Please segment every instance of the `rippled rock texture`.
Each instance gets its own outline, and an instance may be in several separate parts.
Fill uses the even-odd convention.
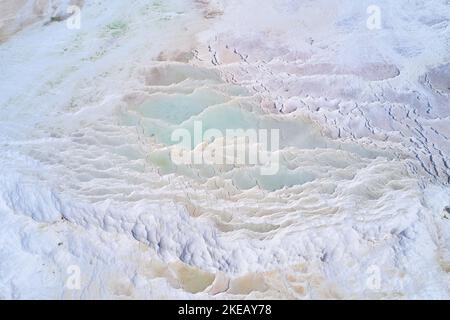
[[[449,31],[450,6],[446,1],[378,1],[380,24],[376,29],[367,25],[373,11],[367,1],[183,1],[6,1],[0,4],[3,23],[0,28],[0,149],[0,243],[0,297],[9,299],[32,298],[86,299],[91,298],[242,298],[336,299],[345,298],[448,298],[450,262],[449,187],[450,40]],[[171,135],[179,129],[194,135],[197,122],[207,129],[279,130],[279,144],[266,155],[278,159],[279,170],[270,175],[263,174],[259,163],[175,163],[171,157],[177,146]],[[218,138],[199,141],[187,150],[193,157],[209,147],[241,145],[251,155],[252,146],[239,137],[231,143]],[[68,28],[68,5],[80,7],[80,28]]]

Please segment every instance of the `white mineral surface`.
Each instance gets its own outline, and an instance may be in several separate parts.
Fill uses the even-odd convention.
[[[450,298],[450,2],[446,0],[316,0],[201,0],[85,0],[0,0],[0,299],[168,299],[177,298],[200,299],[350,299],[381,298],[385,299]],[[262,175],[257,165],[178,165],[171,161],[171,133],[178,128],[191,130],[197,120],[210,128],[278,128],[280,132],[280,170],[273,176]],[[77,13],[66,9],[79,7],[79,29],[72,26]],[[374,14],[380,25],[372,27]]]

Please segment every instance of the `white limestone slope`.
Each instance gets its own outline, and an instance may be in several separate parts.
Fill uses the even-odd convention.
[[[378,1],[383,21],[381,30],[366,29],[368,2],[360,1],[143,1],[96,1],[83,3],[81,30],[68,30],[63,19],[30,18],[22,30],[10,31],[0,47],[0,173],[0,298],[300,298],[449,298],[449,213],[444,209],[450,204],[449,161],[449,5],[446,1]],[[211,127],[279,128],[281,132],[280,171],[274,176],[262,176],[254,166],[178,166],[170,161],[170,133],[177,128],[192,129],[192,123],[199,120]],[[67,285],[71,266],[79,267],[81,278],[79,291]],[[379,279],[379,287],[371,285],[374,270]]]

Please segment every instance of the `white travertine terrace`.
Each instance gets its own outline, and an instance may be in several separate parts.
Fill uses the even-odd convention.
[[[195,1],[11,1],[0,3],[3,24],[0,28],[0,275],[0,298],[289,298],[293,299],[342,298],[449,298],[450,244],[449,206],[450,144],[450,4],[446,1],[375,1],[381,10],[382,26],[378,31],[366,27],[368,1],[257,1],[253,0]],[[281,131],[280,170],[275,176],[260,176],[257,166],[180,166],[170,162],[170,133],[177,128],[191,128],[194,121],[200,121],[213,128],[274,126]],[[69,3],[82,6],[81,30],[70,30],[66,28],[64,9]],[[68,267],[78,266],[82,275],[80,291],[67,287]],[[373,270],[379,271],[380,285],[377,289],[368,284]]]

